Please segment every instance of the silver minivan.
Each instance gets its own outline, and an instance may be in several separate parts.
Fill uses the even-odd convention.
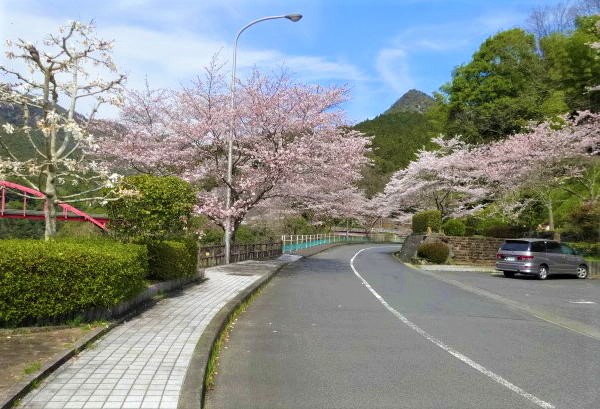
[[[496,269],[502,271],[505,277],[514,277],[515,273],[534,275],[543,280],[547,278],[550,274],[571,274],[575,275],[579,278],[587,278],[588,274],[588,265],[584,258],[577,254],[577,252],[566,244],[555,241],[543,239],[511,239],[504,242],[499,249],[496,258]]]

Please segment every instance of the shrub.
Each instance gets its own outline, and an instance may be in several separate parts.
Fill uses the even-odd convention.
[[[600,239],[600,228],[599,224],[600,216],[600,201],[594,202],[587,202],[574,209],[572,213],[569,215],[569,219],[572,230],[582,239],[587,241]]]
[[[524,236],[527,230],[527,229],[521,226],[517,226],[504,224],[494,224],[486,227],[483,232],[485,236],[499,238],[519,238]]]
[[[479,226],[478,219],[475,217],[470,215],[466,217],[464,221],[466,229],[465,230],[465,236],[473,236],[479,234]]]
[[[319,232],[319,229],[309,221],[306,217],[300,216],[291,216],[284,219],[283,224],[283,231],[287,234],[297,235],[308,234],[315,234]]]
[[[586,257],[593,257],[600,258],[600,243],[596,242],[592,243],[582,242],[575,243],[569,243],[573,248],[577,250],[580,254]]]
[[[107,204],[107,212],[111,220],[108,227],[119,238],[132,241],[160,241],[182,235],[184,231],[196,200],[194,190],[190,184],[177,177],[169,176],[134,175],[126,177],[119,183],[119,189],[134,191],[132,195],[124,196]]]
[[[429,226],[433,232],[439,232],[441,225],[441,215],[440,211],[436,210],[427,210],[420,212],[416,213],[412,218],[412,229],[414,233],[422,233],[426,232]]]
[[[442,264],[446,262],[449,256],[449,247],[445,243],[438,241],[434,242],[427,242],[419,246],[417,253],[417,256],[435,264]]]
[[[241,225],[237,230],[235,236],[235,244],[252,244],[259,243],[274,242],[276,238],[275,234],[266,227],[257,225],[253,226]]]
[[[144,288],[144,278],[147,272],[147,252],[144,246],[117,243],[109,241],[63,241],[47,242],[35,240],[0,240],[0,325],[5,326],[58,321],[74,314],[96,307],[109,307],[135,295]]]
[[[148,249],[149,269],[149,278],[157,280],[169,280],[194,276],[196,270],[197,246],[191,241],[187,242],[165,241],[160,242],[154,242],[147,245]]]
[[[466,226],[465,222],[459,219],[449,219],[442,225],[442,229],[446,235],[453,236],[464,236],[466,232]]]

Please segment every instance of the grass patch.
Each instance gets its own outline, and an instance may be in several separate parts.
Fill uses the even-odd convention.
[[[262,292],[268,281],[264,283],[245,300],[235,308],[228,318],[223,330],[221,331],[212,347],[207,366],[207,369],[204,381],[205,390],[211,390],[214,388],[215,378],[219,364],[219,358],[223,347],[228,340],[235,323],[241,314],[245,312],[249,306]]]
[[[25,367],[23,371],[25,375],[30,375],[37,372],[41,369],[41,365],[42,366],[40,362],[36,361],[36,362],[31,363]]]

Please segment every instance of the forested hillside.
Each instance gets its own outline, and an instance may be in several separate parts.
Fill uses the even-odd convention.
[[[417,151],[424,147],[429,147],[429,142],[436,133],[435,125],[419,110],[426,105],[433,105],[433,99],[420,91],[410,90],[404,95],[387,111],[373,119],[364,121],[356,125],[355,129],[373,137],[371,157],[375,165],[364,172],[364,179],[361,186],[370,197],[375,193],[382,191],[390,176],[393,172],[404,167],[414,159]]]
[[[401,112],[415,112],[422,113],[426,112],[428,108],[432,106],[435,102],[433,98],[419,90],[411,89],[403,95],[387,110],[383,113],[385,114]]]

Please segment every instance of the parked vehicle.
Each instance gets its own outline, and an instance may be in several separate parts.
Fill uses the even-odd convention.
[[[587,278],[589,269],[586,261],[574,249],[563,243],[545,239],[511,239],[504,242],[501,246],[496,256],[496,268],[504,273],[504,277],[512,277],[517,273],[536,276],[542,280],[546,279],[550,274],[571,274],[575,275],[579,278]]]

